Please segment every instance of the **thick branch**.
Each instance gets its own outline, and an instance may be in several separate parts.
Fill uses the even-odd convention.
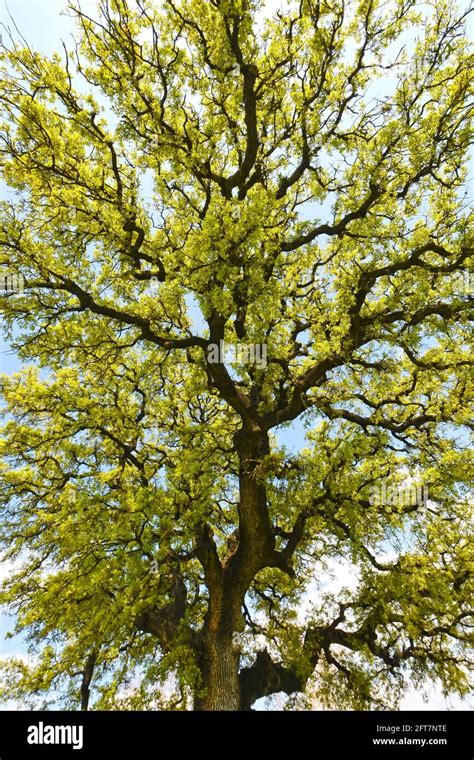
[[[275,693],[282,692],[289,694],[303,690],[304,685],[301,679],[291,670],[278,663],[274,662],[266,649],[259,652],[253,665],[242,670],[239,675],[241,695],[241,710],[250,710],[253,703],[258,699]]]
[[[162,607],[149,607],[140,613],[135,620],[135,626],[140,630],[144,632],[150,633],[157,637],[164,652],[169,652],[174,638],[185,612],[186,607],[187,589],[179,569],[175,567],[172,569],[167,577],[171,580],[171,585],[168,593],[171,598],[170,602]]]

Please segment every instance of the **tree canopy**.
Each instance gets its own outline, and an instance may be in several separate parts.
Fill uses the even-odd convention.
[[[468,649],[472,627],[472,459],[468,434],[472,424],[472,218],[466,188],[471,133],[473,58],[466,29],[469,10],[445,0],[420,4],[410,0],[300,0],[268,13],[260,0],[102,0],[93,15],[71,4],[77,27],[74,42],[50,57],[36,52],[14,30],[2,47],[0,165],[10,191],[0,207],[0,264],[24,277],[24,290],[0,297],[5,333],[26,368],[1,380],[5,419],[0,440],[1,541],[11,568],[1,596],[31,647],[31,661],[15,658],[4,663],[4,691],[9,697],[85,709],[249,709],[257,700],[283,691],[290,706],[378,708],[396,705],[407,685],[439,680],[446,694],[469,692]],[[349,562],[354,582],[336,593],[327,586],[328,572],[340,561]],[[286,430],[299,420],[307,437],[292,451]],[[264,362],[236,350],[241,347],[265,348]],[[225,356],[213,361],[209,349],[226,345]]]

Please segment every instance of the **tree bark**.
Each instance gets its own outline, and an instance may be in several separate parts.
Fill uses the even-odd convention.
[[[235,439],[239,462],[239,509],[238,544],[222,563],[218,556],[212,536],[207,528],[203,533],[199,556],[204,567],[209,595],[209,604],[201,636],[199,664],[202,678],[201,687],[202,696],[197,696],[194,709],[207,710],[242,710],[242,703],[239,676],[239,645],[236,637],[244,626],[242,611],[245,596],[257,572],[262,568],[274,562],[274,548],[275,540],[268,513],[264,479],[261,471],[262,461],[269,451],[268,436],[261,431],[244,428],[236,434]]]
[[[232,643],[232,637],[227,635],[222,636],[218,636],[206,642],[202,660],[203,696],[196,700],[196,709],[207,711],[237,711],[241,709],[240,689],[238,672],[239,668],[239,651]]]

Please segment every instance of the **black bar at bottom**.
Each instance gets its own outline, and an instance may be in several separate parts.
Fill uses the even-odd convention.
[[[22,712],[0,711],[0,760],[16,760],[20,758],[84,758],[131,757],[135,760],[138,752],[158,757],[173,750],[182,753],[226,756],[228,751],[268,757],[268,753],[278,751],[278,756],[293,746],[294,752],[319,757],[352,758],[355,752],[371,758],[448,758],[458,760],[474,760],[474,745],[472,734],[473,715],[467,711],[367,712],[260,712],[238,713],[94,712]]]

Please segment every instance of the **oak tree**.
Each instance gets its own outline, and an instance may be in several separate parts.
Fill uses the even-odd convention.
[[[25,288],[1,297],[4,331],[26,368],[1,380],[5,417],[1,438],[0,486],[4,558],[11,563],[2,598],[31,649],[31,658],[4,662],[4,691],[10,698],[85,708],[250,709],[258,699],[283,692],[288,705],[373,708],[395,705],[408,685],[439,681],[445,693],[467,694],[472,590],[472,457],[468,447],[472,405],[472,222],[466,193],[471,129],[473,59],[466,30],[470,11],[447,0],[300,0],[266,12],[261,0],[102,0],[95,13],[70,5],[77,26],[74,41],[50,56],[37,53],[15,30],[3,39],[0,101],[2,106],[0,162],[8,190],[0,212],[0,264],[24,277]],[[327,581],[338,562],[350,567],[351,582],[338,590]]]

